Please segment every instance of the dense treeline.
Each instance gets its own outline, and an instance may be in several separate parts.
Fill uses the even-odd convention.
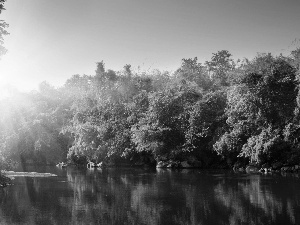
[[[261,53],[251,60],[246,59],[234,61],[228,51],[223,50],[213,54],[211,60],[202,64],[196,59],[183,59],[181,65],[174,73],[155,71],[147,73],[133,71],[130,65],[125,65],[123,70],[118,72],[106,69],[103,61],[96,64],[95,75],[75,75],[66,81],[63,87],[55,88],[44,81],[40,86],[39,91],[23,94],[16,92],[9,97],[1,100],[0,115],[0,150],[2,165],[16,162],[37,163],[56,163],[67,158],[71,162],[80,164],[88,161],[120,164],[130,162],[137,165],[152,164],[171,160],[174,164],[186,161],[191,165],[205,167],[224,167],[238,164],[245,165],[249,163],[264,164],[296,164],[300,159],[299,135],[300,131],[299,115],[300,111],[299,78],[300,49],[296,49],[287,57]]]

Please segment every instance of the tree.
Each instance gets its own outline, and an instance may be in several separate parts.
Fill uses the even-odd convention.
[[[300,68],[300,49],[298,46],[298,48],[292,51],[291,54],[292,63],[295,67],[295,68],[299,70]]]
[[[227,127],[226,121],[226,117],[225,113],[226,105],[227,100],[225,91],[217,91],[213,92],[210,92],[206,94],[194,104],[189,110],[188,123],[187,129],[185,131],[185,143],[184,147],[193,153],[198,159],[202,161],[203,165],[208,166],[213,160],[218,161],[215,153],[213,150],[213,145],[218,138],[223,134],[223,130]]]
[[[6,53],[7,50],[6,49],[3,45],[4,43],[4,36],[9,34],[6,29],[8,26],[8,25],[5,21],[1,20],[0,21],[0,59],[2,55]],[[4,5],[4,4],[6,0],[0,0],[0,15],[3,9],[4,10],[5,10]]]
[[[156,158],[165,157],[177,157],[186,150],[190,149],[184,148],[185,142],[185,133],[188,128],[188,122],[189,110],[198,99],[202,97],[200,93],[196,92],[194,89],[187,86],[176,86],[170,89],[163,91],[151,93],[148,96],[148,108],[140,117],[131,129],[132,135],[132,141],[136,146],[137,151],[142,152],[151,152]]]
[[[226,50],[222,50],[215,53],[213,53],[213,55],[211,59],[211,61],[206,61],[205,64],[210,72],[212,72],[212,79],[218,84],[223,86],[227,86],[229,85],[228,78],[228,72],[233,70],[235,68],[235,64],[233,59],[230,57],[233,55]]]
[[[285,60],[280,57],[275,58],[268,54],[262,54],[255,58],[248,66],[245,77],[241,81],[241,83],[231,87],[228,93],[228,101],[226,113],[228,118],[227,122],[230,128],[214,145],[215,150],[220,154],[224,156],[236,157],[237,156],[248,158],[253,162],[264,162],[269,161],[277,155],[278,151],[284,149],[288,151],[288,147],[282,148],[284,145],[283,134],[286,126],[294,120],[294,111],[296,107],[297,90],[296,69]]]
[[[205,90],[208,90],[211,86],[212,85],[206,70],[204,66],[202,66],[202,64],[197,62],[197,58],[196,56],[193,60],[192,58],[186,59],[182,59],[181,67],[176,71],[176,75],[179,79],[183,79],[184,81],[193,82],[197,84],[200,87]]]
[[[97,64],[97,67],[95,73],[96,71],[96,76],[102,76],[105,72],[105,62],[104,64],[103,60],[100,62],[95,63]]]
[[[67,141],[60,133],[61,125],[61,118],[64,114],[57,109],[60,104],[61,97],[56,89],[50,89],[48,85],[44,83],[47,88],[40,92],[32,93],[28,94],[20,93],[13,96],[0,102],[0,152],[6,161],[12,160],[17,161],[40,163],[55,163],[66,157],[67,149]]]

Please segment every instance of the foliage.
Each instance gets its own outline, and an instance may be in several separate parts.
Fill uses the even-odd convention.
[[[257,163],[265,163],[278,162],[294,164],[300,160],[299,129],[300,96],[299,91],[299,49],[295,49],[289,57],[275,57],[270,54],[260,54],[252,60],[245,59],[234,62],[229,52],[224,50],[215,53],[210,61],[203,64],[199,63],[197,57],[193,58],[183,59],[181,65],[173,74],[156,70],[146,72],[134,71],[129,63],[120,71],[107,70],[103,61],[97,63],[95,75],[74,75],[60,88],[55,88],[46,82],[41,83],[38,91],[25,94],[16,93],[10,98],[1,100],[0,115],[0,160],[4,163],[19,161],[37,163],[53,163],[67,159],[74,163],[84,163],[88,161],[114,163],[126,162],[137,163],[151,163],[163,160],[185,161],[192,158],[200,161],[202,165],[207,167],[218,164],[224,159],[231,165],[238,161]]]
[[[202,88],[203,90],[207,90],[211,88],[212,84],[212,82],[209,77],[207,70],[202,64],[197,62],[197,57],[193,58],[195,59],[188,58],[190,59],[182,59],[182,63],[180,68],[176,71],[176,76],[178,79],[182,79],[182,82],[187,82],[194,83],[198,86]]]
[[[216,83],[220,85],[225,86],[229,85],[228,78],[228,72],[233,70],[235,67],[235,63],[233,59],[230,57],[233,55],[226,50],[222,50],[215,53],[213,53],[213,55],[211,59],[211,61],[206,61],[205,63],[209,71],[213,73],[212,78]]]
[[[1,130],[0,134],[1,140],[1,152],[3,157],[7,160],[21,161],[33,163],[54,163],[65,156],[67,144],[65,138],[60,135],[60,119],[56,109],[58,103],[58,99],[55,99],[52,92],[50,100],[48,93],[43,92],[39,94],[19,94],[1,102],[0,123]]]
[[[297,88],[298,84],[296,80],[296,69],[281,57],[274,58],[269,54],[264,54],[257,57],[245,67],[245,74],[240,83],[231,87],[228,92],[228,102],[226,112],[227,117],[227,122],[230,128],[214,145],[215,150],[220,154],[224,156],[229,155],[234,158],[238,157],[236,156],[249,158],[251,162],[262,162],[271,161],[277,159],[279,149],[288,151],[290,148],[283,138],[283,131],[286,125],[294,120],[294,111],[297,105],[296,101],[298,89]]]
[[[6,29],[8,26],[8,25],[5,21],[1,20],[0,21],[0,59],[2,55],[6,53],[7,50],[6,49],[3,45],[4,43],[4,36],[9,34]],[[6,0],[0,0],[0,15],[3,9],[4,10],[5,10],[4,5],[4,4]]]
[[[202,95],[200,95],[192,90],[187,89],[183,89],[180,91],[176,91],[173,89],[162,92],[157,92],[149,95],[149,106],[145,113],[144,112],[137,123],[132,126],[132,140],[135,144],[138,151],[150,151],[157,157],[164,155],[169,155],[176,154],[176,151],[181,148],[184,144],[185,137],[184,132],[187,125],[187,109]]]

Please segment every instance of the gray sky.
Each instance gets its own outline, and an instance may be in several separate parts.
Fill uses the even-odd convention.
[[[0,86],[9,83],[23,90],[35,89],[39,83],[45,80],[56,86],[62,85],[72,74],[84,74],[93,75],[96,68],[96,62],[104,60],[107,69],[121,70],[125,64],[131,64],[135,69],[139,66],[143,69],[175,70],[179,67],[182,58],[198,57],[199,63],[210,59],[212,54],[220,50],[227,50],[231,52],[235,59],[246,57],[252,59],[258,52],[287,53],[293,49],[292,41],[300,38],[300,0],[165,0],[25,0],[7,0],[5,6],[7,10],[0,15],[0,19],[4,19],[11,26],[7,29],[11,34],[5,38],[5,45],[9,52],[0,60]]]

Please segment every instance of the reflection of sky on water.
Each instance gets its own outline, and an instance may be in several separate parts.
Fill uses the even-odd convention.
[[[299,178],[291,177],[251,175],[238,175],[229,173],[192,170],[177,171],[165,170],[119,169],[109,169],[90,171],[69,168],[62,170],[55,168],[47,168],[46,172],[56,173],[58,177],[40,178],[20,177],[15,179],[15,184],[0,191],[0,224],[299,224],[300,216],[296,212],[300,210]]]

